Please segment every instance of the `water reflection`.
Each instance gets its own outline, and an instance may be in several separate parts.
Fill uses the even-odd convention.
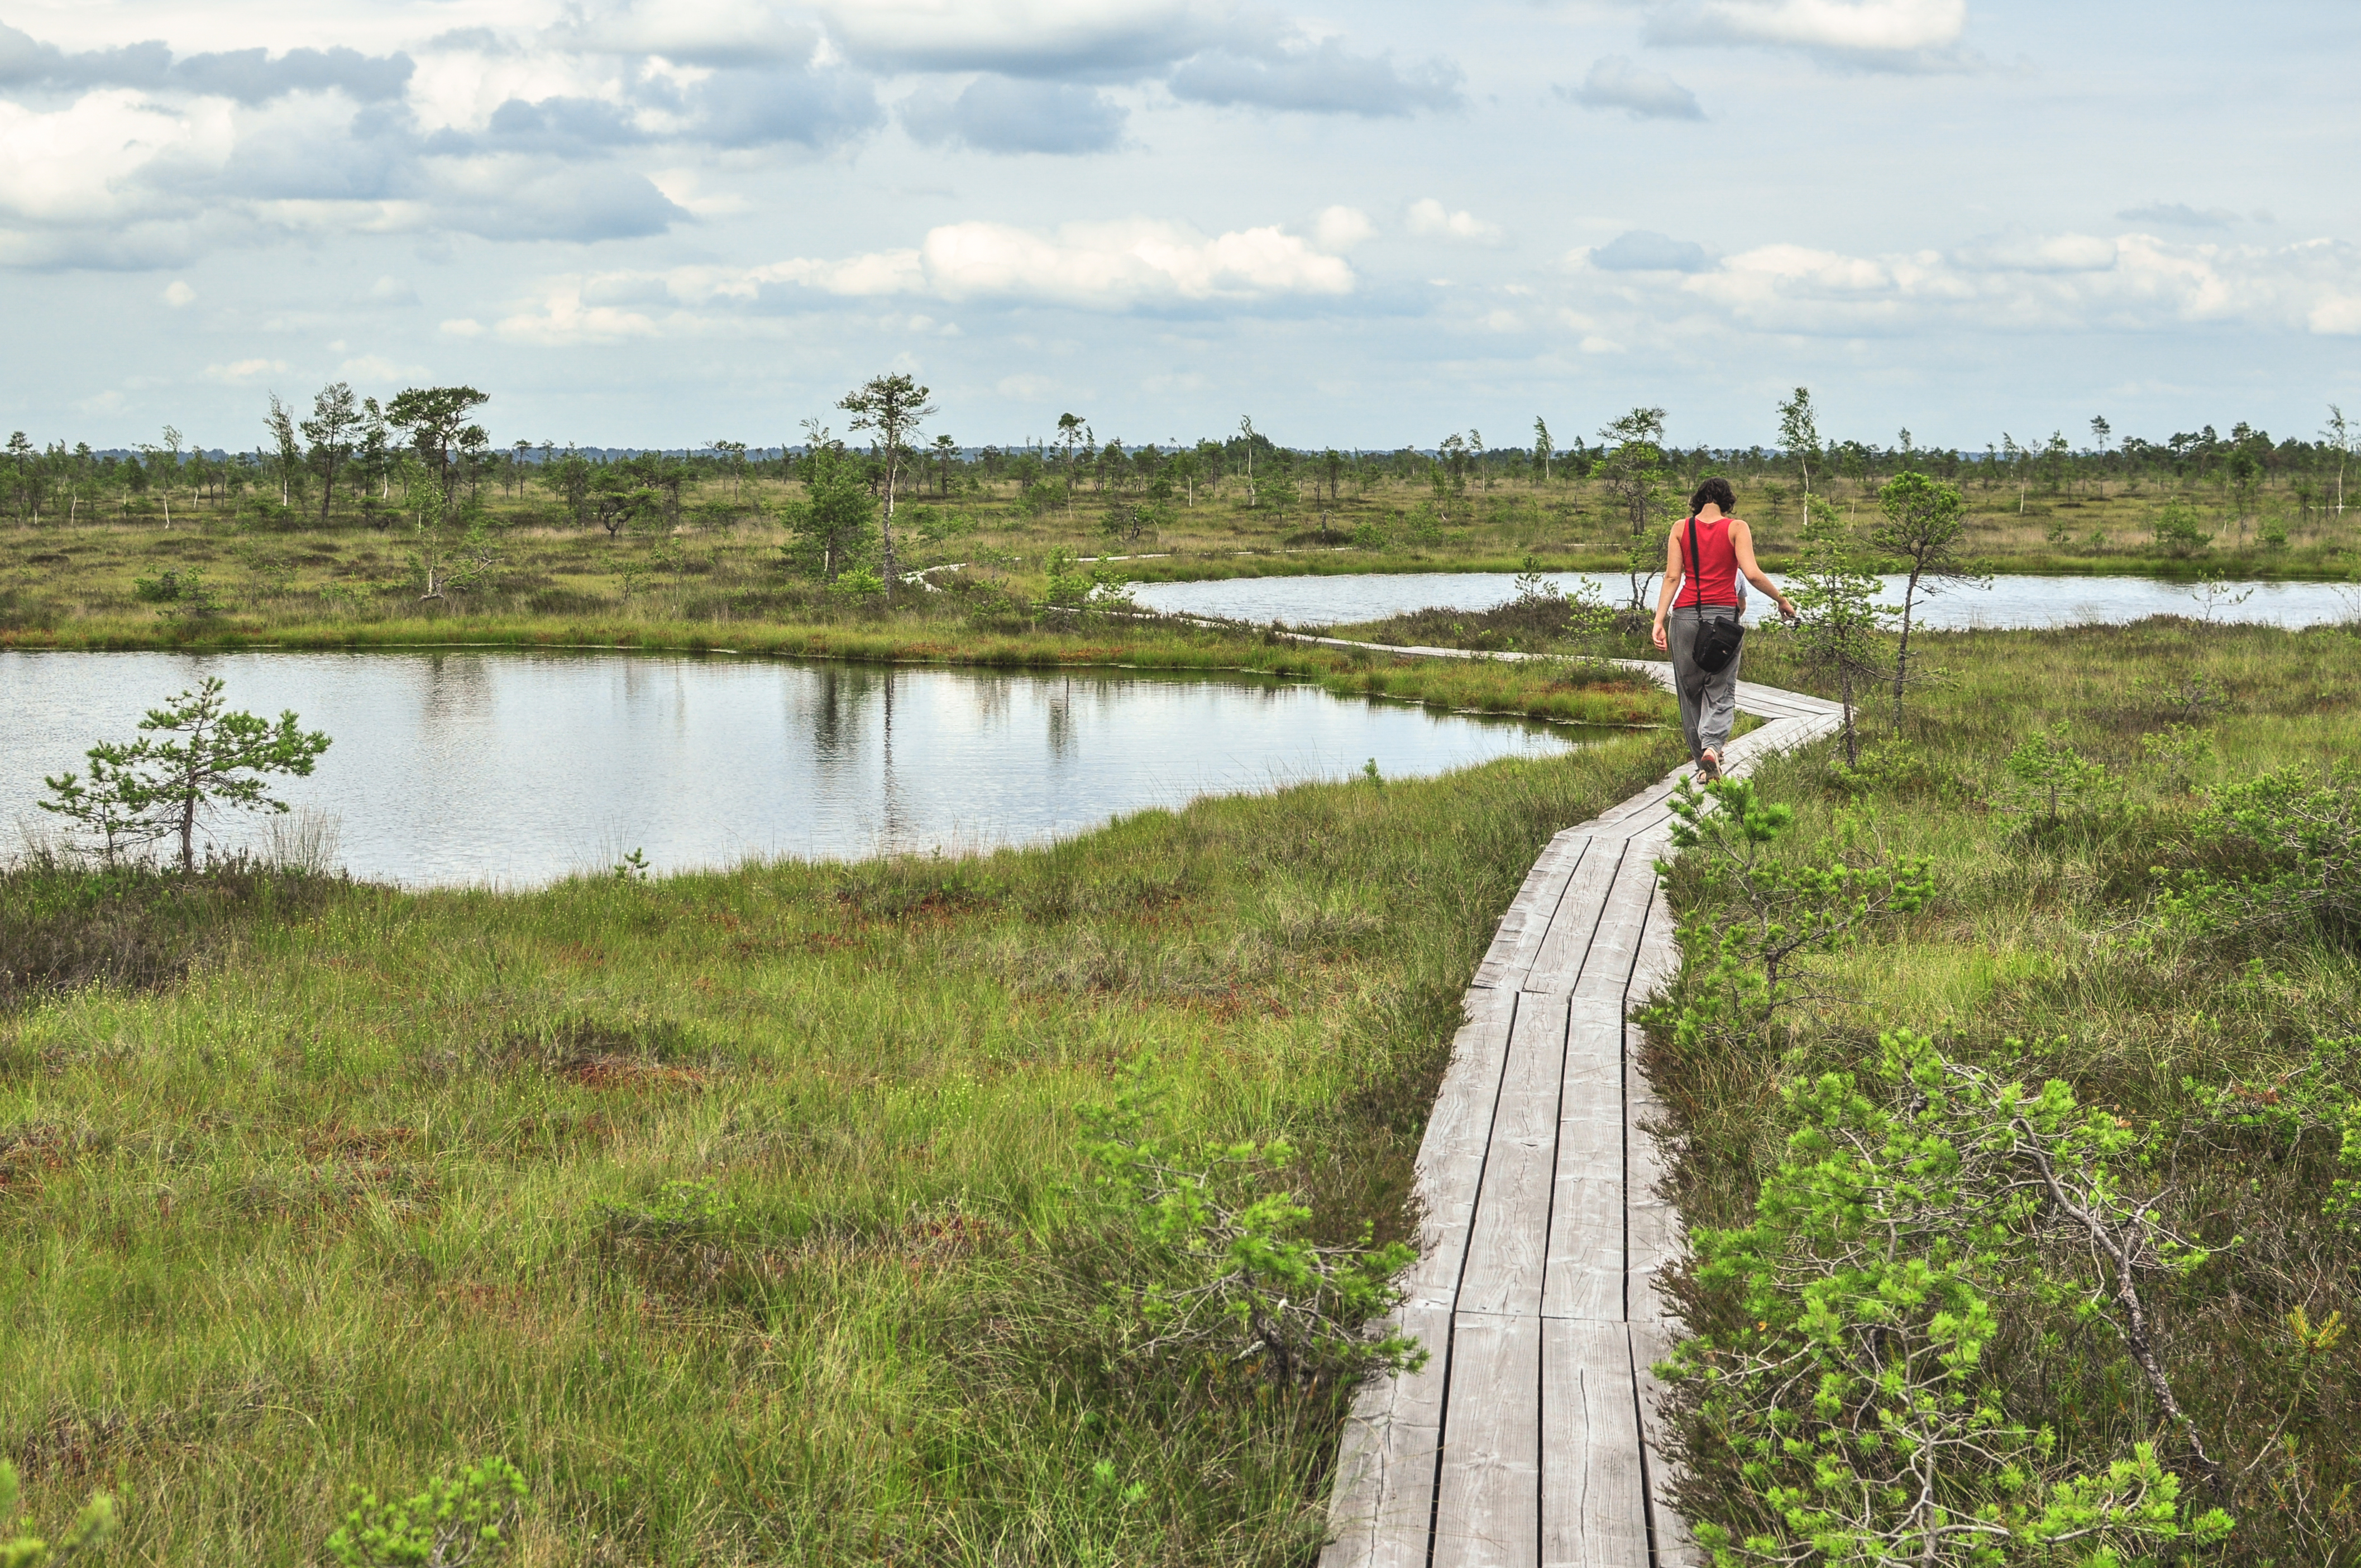
[[[1330,697],[1316,687],[1115,672],[1046,675],[803,664],[751,659],[448,651],[416,654],[0,653],[0,826],[47,823],[35,807],[42,776],[82,766],[82,751],[99,740],[129,736],[144,710],[208,674],[225,679],[233,706],[270,715],[291,707],[335,741],[313,777],[288,784],[285,797],[339,818],[344,862],[360,876],[410,882],[533,881],[610,864],[636,847],[658,868],[725,863],[748,854],[853,857],[881,850],[1030,841],[1199,795],[1353,774],[1372,756],[1387,775],[1423,775],[1511,753],[1555,753],[1571,742],[1565,730]]]

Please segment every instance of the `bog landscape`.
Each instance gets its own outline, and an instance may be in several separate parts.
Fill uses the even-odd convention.
[[[268,404],[256,452],[12,444],[0,469],[0,792],[19,820],[0,890],[0,1520],[26,1519],[11,1562],[1306,1564],[1348,1552],[1372,1392],[1476,1364],[1468,1329],[1420,1332],[1444,1113],[1484,1024],[1471,1008],[1568,829],[1645,795],[1665,836],[1627,838],[1669,960],[1632,994],[1627,1200],[1676,1210],[1683,1244],[1634,1288],[1661,1292],[1667,1337],[1632,1373],[1647,1422],[1643,1563],[2349,1564],[2361,1532],[2361,522],[2353,432],[2063,433],[1971,452],[1829,436],[1805,389],[1780,402],[1778,446],[1681,448],[1651,406],[1586,432],[1378,451],[1296,448],[1249,421],[1194,443],[1126,442],[1070,412],[1040,441],[970,446],[909,376],[886,374],[786,441],[626,451],[494,439],[500,398],[455,385]],[[1752,615],[1742,730],[1795,693],[1817,736],[1697,780],[1648,636],[1670,527],[1707,476],[1725,476],[1798,618]],[[1416,1524],[1415,1561],[1521,1561],[1453,1535],[1455,1425]],[[1199,594],[1279,577],[1327,611],[1237,618]],[[2042,614],[1982,614],[1976,596],[2033,578]],[[2172,607],[2109,616],[2080,606],[2133,586]],[[1043,816],[1006,804],[1047,777],[1073,797]],[[708,793],[753,769],[742,807]]]

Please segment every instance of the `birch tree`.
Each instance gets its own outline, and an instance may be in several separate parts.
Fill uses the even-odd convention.
[[[1798,386],[1793,398],[1779,403],[1781,443],[1790,461],[1795,464],[1801,479],[1802,513],[1807,526],[1812,516],[1810,486],[1812,466],[1819,458],[1821,446],[1809,388]]]
[[[883,572],[887,607],[891,608],[897,572],[893,528],[898,476],[923,420],[938,411],[926,401],[930,389],[918,385],[906,372],[878,375],[841,400],[839,406],[852,416],[850,428],[873,432],[884,462],[884,500],[882,531]]]
[[[291,483],[295,466],[302,459],[302,445],[293,411],[273,391],[269,395],[269,411],[265,418],[266,428],[276,448],[280,483],[282,509],[291,506]]]
[[[2355,448],[2354,430],[2337,404],[2329,405],[2329,419],[2322,433],[2336,455],[2335,490],[2335,512],[2340,519],[2345,507],[2343,488],[2345,466]]]

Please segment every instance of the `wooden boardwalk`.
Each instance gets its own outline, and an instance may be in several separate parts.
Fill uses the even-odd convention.
[[[1431,1352],[1420,1374],[1373,1381],[1361,1391],[1343,1439],[1323,1568],[1664,1568],[1703,1562],[1682,1522],[1666,1508],[1650,1368],[1670,1347],[1652,1274],[1682,1247],[1678,1216],[1656,1192],[1664,1170],[1650,1132],[1656,1105],[1636,1063],[1639,1033],[1627,1017],[1678,966],[1672,923],[1653,865],[1668,849],[1673,776],[1549,842],[1506,915],[1466,997],[1465,1018],[1418,1157],[1415,1189],[1423,1222],[1400,1321]],[[1817,740],[1839,723],[1836,704],[1741,682],[1739,707],[1769,721],[1729,746],[1725,771],[1739,774],[1765,754]],[[1632,661],[1632,667],[1668,682],[1669,665]]]

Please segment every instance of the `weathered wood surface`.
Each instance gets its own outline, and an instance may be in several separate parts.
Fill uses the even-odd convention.
[[[1525,994],[1520,998],[1479,1189],[1466,1262],[1455,1303],[1457,1311],[1529,1316],[1538,1313],[1541,1300],[1566,1037],[1567,1008],[1564,999]]]
[[[1628,1327],[1620,1322],[1543,1319],[1542,1387],[1541,1562],[1544,1568],[1621,1568],[1649,1563],[1647,1498]]]
[[[1678,970],[1675,926],[1653,867],[1668,850],[1675,774],[1553,839],[1536,861],[1480,964],[1415,1168],[1420,1255],[1399,1320],[1431,1353],[1423,1369],[1361,1388],[1341,1444],[1323,1568],[1693,1568],[1704,1560],[1668,1500],[1672,1479],[1650,1367],[1671,1351],[1669,1318],[1653,1278],[1685,1245],[1653,1128],[1662,1113],[1641,1067],[1644,1038],[1628,1015]],[[1732,775],[1838,729],[1842,709],[1820,699],[1740,682],[1739,707],[1767,721],[1726,749],[1724,769]],[[1634,661],[1631,666],[1669,685],[1669,665]]]
[[[1534,1313],[1503,1316],[1461,1310],[1453,1316],[1453,1373],[1433,1516],[1433,1568],[1532,1568],[1538,1562],[1540,1519],[1542,1320]]]

